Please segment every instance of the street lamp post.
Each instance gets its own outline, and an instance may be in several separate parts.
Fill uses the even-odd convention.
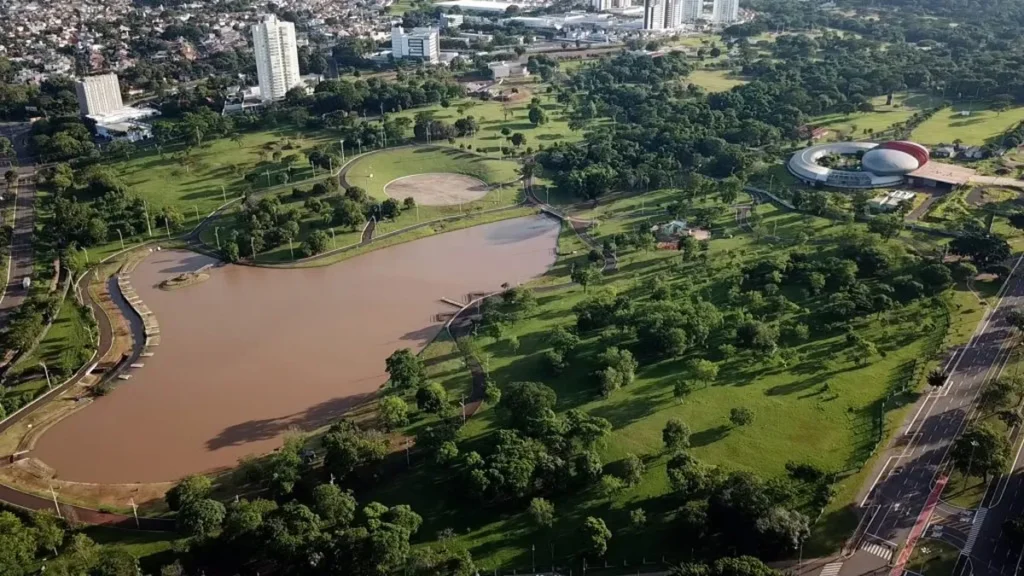
[[[250,238],[251,242],[251,249],[252,259],[255,263],[256,257],[255,240],[254,236]]]
[[[343,165],[345,162],[345,154],[344,143],[344,139],[340,139],[340,144],[342,161]]]
[[[968,477],[971,475],[971,470],[973,463],[973,458],[975,449],[978,445],[978,441],[972,441],[971,443],[972,449],[969,458],[967,469],[965,472]]]
[[[215,227],[215,236],[218,250],[222,249],[221,248],[219,237],[219,227]]]
[[[225,203],[227,202],[226,197],[226,190],[224,185],[221,185],[222,195],[223,202]]]
[[[40,360],[39,365],[44,369],[44,373],[46,378],[48,389],[52,389],[52,384],[48,369],[45,363],[41,361]]]
[[[147,229],[149,237],[153,236],[150,217],[148,211],[148,203],[144,200],[144,210],[147,222]]]
[[[118,232],[121,247],[122,251],[125,249],[122,232],[118,228],[117,230],[117,234]]]
[[[198,223],[200,220],[200,214],[197,205],[193,205],[194,210],[196,215],[196,219]]]

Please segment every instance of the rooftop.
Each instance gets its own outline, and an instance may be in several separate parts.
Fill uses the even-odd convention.
[[[953,185],[961,185],[967,183],[976,172],[976,170],[966,167],[953,164],[931,161],[908,174],[909,177],[920,178]]]

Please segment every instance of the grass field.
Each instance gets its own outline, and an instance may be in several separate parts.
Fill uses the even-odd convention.
[[[870,112],[856,112],[849,114],[830,114],[816,117],[811,119],[808,124],[815,127],[826,127],[838,132],[828,139],[835,140],[847,135],[855,139],[869,139],[871,133],[881,132],[898,123],[907,121],[915,112],[933,107],[938,105],[938,100],[930,96],[915,94],[900,94],[895,96],[892,105],[885,105],[886,97],[878,97],[872,100],[875,110]]]
[[[404,210],[396,219],[378,222],[375,236],[443,217],[465,215],[473,217],[422,228],[357,249],[314,261],[304,265],[322,266],[346,259],[370,250],[450,230],[523,215],[522,211],[514,210],[481,214],[486,210],[518,204],[522,199],[522,191],[514,180],[518,177],[517,162],[484,157],[446,146],[428,147],[424,146],[390,150],[368,155],[354,162],[349,173],[349,184],[366,188],[371,196],[379,200],[387,199],[382,187],[395,178],[423,172],[451,172],[471,175],[489,183],[506,185],[496,186],[481,199],[460,205],[440,206],[423,206]],[[257,260],[262,263],[283,264],[298,258],[300,244],[313,229],[326,229],[333,237],[331,250],[360,242],[362,226],[355,230],[343,227],[323,228],[318,216],[312,215],[303,209],[303,201],[294,199],[287,190],[277,194],[285,208],[295,209],[305,215],[300,224],[300,232],[292,246],[283,245],[259,254]],[[224,240],[235,225],[234,217],[239,212],[236,206],[203,230],[202,240],[211,247],[217,246],[217,233]]]
[[[699,69],[693,71],[687,76],[686,80],[691,83],[696,84],[709,92],[723,92],[747,83],[747,81],[726,70],[715,70]]]
[[[187,169],[181,162],[180,152],[165,152],[163,159],[154,149],[129,160],[117,163],[113,166],[135,194],[145,199],[154,213],[164,206],[174,206],[187,218],[194,218],[194,207],[204,216],[224,202],[221,186],[225,186],[228,199],[240,196],[244,182],[243,175],[256,170],[262,162],[273,173],[282,169],[283,162],[270,162],[267,148],[282,144],[286,139],[292,143],[292,150],[280,150],[283,156],[295,155],[292,182],[297,183],[313,175],[301,152],[316,145],[336,141],[327,131],[279,129],[272,131],[244,133],[240,143],[227,138],[215,140],[196,148],[191,155],[195,164]],[[266,185],[265,178],[258,178],[254,184],[257,189]]]
[[[959,105],[941,110],[914,130],[912,134],[912,139],[923,144],[949,144],[958,139],[968,145],[984,145],[991,139],[996,138],[1009,128],[1024,120],[1024,107],[1014,108],[1000,113],[994,110],[987,109],[975,103],[975,106]],[[970,116],[962,116],[960,111],[970,111]]]
[[[581,140],[584,133],[571,131],[564,113],[565,108],[546,93],[546,86],[527,82],[504,84],[504,90],[510,93],[512,89],[520,90],[516,101],[505,103],[494,100],[484,101],[468,98],[452,102],[448,109],[439,105],[407,110],[396,115],[412,118],[420,112],[431,112],[436,119],[451,123],[463,116],[473,116],[481,127],[474,137],[459,138],[458,143],[472,144],[477,151],[496,154],[506,144],[501,130],[506,127],[512,132],[522,132],[527,138],[525,146],[537,149],[539,145],[547,146],[560,141],[573,142]],[[528,111],[532,97],[539,97],[549,120],[544,124],[536,126],[529,122]],[[569,62],[582,63],[582,59]],[[460,113],[460,105],[465,111]]]
[[[942,541],[934,539],[922,539],[917,545],[906,567],[907,570],[923,576],[950,576],[954,569],[961,551],[953,546]]]
[[[672,396],[672,380],[687,371],[686,358],[642,365],[635,382],[606,399],[594,397],[590,370],[575,368],[553,380],[542,366],[546,335],[555,327],[573,324],[572,306],[585,297],[581,288],[539,297],[537,311],[509,329],[519,341],[518,350],[484,335],[474,338],[472,344],[486,360],[491,376],[500,384],[518,381],[543,381],[559,394],[559,410],[578,408],[611,421],[614,431],[602,449],[602,458],[612,470],[628,452],[642,456],[648,469],[640,484],[608,499],[588,492],[554,499],[558,520],[551,532],[538,532],[519,510],[474,509],[451,499],[452,479],[427,466],[417,467],[370,494],[373,499],[391,503],[406,502],[425,517],[424,534],[453,526],[482,569],[528,569],[533,545],[539,565],[549,563],[551,545],[557,560],[578,546],[576,530],[583,516],[602,516],[614,534],[607,558],[613,565],[627,560],[630,565],[678,548],[673,539],[671,505],[660,432],[668,418],[680,418],[694,430],[692,454],[729,470],[751,470],[768,477],[783,476],[786,461],[808,462],[843,474],[835,487],[837,494],[815,526],[814,540],[804,549],[822,553],[835,550],[857,520],[849,510],[875,444],[880,398],[906,382],[915,360],[932,355],[947,326],[946,307],[920,300],[881,319],[865,318],[857,323],[856,330],[886,353],[861,366],[843,352],[846,344],[836,335],[797,346],[795,359],[786,366],[740,358],[722,361],[718,382],[695,391],[679,404]],[[673,285],[685,277],[714,301],[718,297],[702,279],[670,253],[621,253],[619,272],[605,279],[603,286],[632,296],[640,283],[657,272],[668,274]],[[728,211],[715,224],[708,262],[753,261],[779,252],[779,247],[738,229]],[[825,221],[761,206],[762,230],[773,230],[785,246],[803,232],[824,250],[843,229]],[[596,234],[599,239],[647,223],[637,197],[604,203],[580,216],[604,218]],[[966,292],[950,294],[951,303],[969,303],[956,308],[951,338],[965,340],[980,312]],[[486,409],[472,418],[459,445],[468,446],[502,426],[498,413]],[[728,424],[728,411],[734,406],[746,406],[757,414],[752,425],[738,430]],[[628,512],[638,506],[647,509],[648,524],[642,532],[628,529]],[[583,341],[580,363],[600,349],[599,337]],[[652,193],[642,200],[647,211],[668,199],[671,194]],[[886,413],[887,431],[906,413],[906,406]],[[576,245],[566,229],[560,242],[561,261],[570,256],[562,249]],[[465,380],[448,385],[465,388]],[[814,304],[797,299],[801,307]]]
[[[371,154],[353,163],[345,177],[350,185],[363,187],[372,197],[382,200],[387,199],[384,188],[391,181],[404,176],[427,173],[453,173],[471,176],[492,185],[510,183],[518,178],[518,163],[513,161],[490,158],[448,147],[412,147]]]
[[[57,385],[83,365],[89,358],[96,343],[91,321],[85,309],[77,305],[70,293],[60,309],[50,329],[33,353],[25,356],[11,369],[11,378],[15,381],[25,375],[19,384],[5,389],[0,397],[22,395],[22,404],[38,396],[47,386],[45,374],[39,363],[44,363],[49,371],[53,385]]]

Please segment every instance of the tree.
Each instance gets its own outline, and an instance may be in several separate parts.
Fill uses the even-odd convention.
[[[697,359],[691,363],[690,368],[694,375],[693,379],[704,384],[705,387],[714,382],[717,377],[719,370],[718,365],[706,359]]]
[[[628,453],[623,460],[622,466],[623,470],[622,478],[625,484],[630,487],[635,486],[640,483],[646,470],[646,466],[640,458],[634,454]]]
[[[8,169],[4,174],[4,178],[6,183],[9,188],[16,182],[18,177],[16,171],[12,169]]]
[[[300,253],[305,257],[313,256],[324,252],[328,249],[330,242],[330,237],[324,230],[315,230],[310,232],[300,249]]]
[[[401,398],[397,396],[386,396],[379,401],[378,406],[378,418],[385,430],[391,431],[406,425],[408,422],[408,407],[405,401]]]
[[[547,116],[544,110],[538,104],[532,104],[528,110],[528,116],[529,120],[535,127],[547,123]]]
[[[903,227],[903,222],[898,216],[890,215],[882,215],[872,218],[868,223],[868,230],[886,239],[892,239],[899,235]]]
[[[100,551],[99,558],[96,566],[91,572],[92,576],[138,576],[141,572],[138,561],[134,555],[122,546],[105,546]]]
[[[647,524],[647,519],[645,511],[641,508],[637,508],[630,511],[630,525],[636,529],[641,529]]]
[[[676,398],[677,402],[681,403],[684,398],[689,395],[693,388],[693,384],[688,381],[683,379],[676,379],[673,385],[673,397]]]
[[[63,544],[65,537],[65,531],[63,523],[51,514],[43,512],[40,512],[33,515],[32,519],[35,536],[39,549],[51,551],[55,557],[58,555],[58,550]]]
[[[555,512],[554,505],[544,498],[533,498],[530,503],[528,510],[531,518],[536,525],[542,528],[548,528],[553,525]]]
[[[740,427],[745,426],[751,423],[753,419],[753,412],[747,408],[743,407],[735,407],[730,410],[729,421],[736,427]]]
[[[978,398],[979,407],[983,410],[993,412],[1007,405],[1010,401],[1014,393],[1014,386],[1010,381],[1003,379],[997,379],[992,381],[983,389]]]
[[[583,286],[585,294],[589,286],[599,280],[601,276],[601,269],[595,266],[584,265],[582,266],[575,266],[571,272],[570,277],[571,281]]]
[[[1016,308],[1007,313],[1006,318],[1008,323],[1021,332],[1024,332],[1024,308]]]
[[[327,527],[343,528],[349,526],[355,518],[357,503],[351,491],[344,491],[339,487],[333,484],[320,484],[313,491],[313,509]]]
[[[529,382],[516,382],[508,385],[502,395],[498,408],[510,422],[513,428],[531,435],[543,433],[548,427],[557,399],[556,393],[549,387],[541,383]]]
[[[929,386],[936,388],[942,387],[946,382],[949,377],[949,374],[938,368],[937,368],[929,372],[926,379]]]
[[[178,512],[177,521],[179,531],[189,537],[204,538],[212,535],[219,530],[224,520],[226,512],[225,507],[221,503],[211,499],[200,499],[185,502]]]
[[[1001,473],[1005,468],[1010,452],[1010,446],[1005,436],[994,431],[988,427],[976,425],[967,430],[954,442],[951,452],[951,457],[956,467],[968,476],[981,476],[987,481],[989,476]]]
[[[689,447],[691,432],[689,426],[680,420],[674,418],[668,420],[662,431],[662,438],[667,450],[675,452]]]
[[[8,138],[0,136],[0,157],[4,158],[8,158],[15,155],[15,150],[12,143]]]
[[[165,500],[172,511],[178,511],[185,505],[190,502],[201,500],[207,498],[212,490],[212,480],[206,476],[200,475],[192,475],[184,478],[166,493]]]
[[[391,387],[398,389],[405,389],[417,387],[425,380],[425,375],[421,360],[408,347],[393,352],[386,360],[386,369],[389,374]]]
[[[629,350],[617,348],[613,346],[608,348],[602,353],[597,358],[599,365],[612,369],[617,373],[618,385],[616,388],[631,384],[635,378],[635,374],[638,364]]]
[[[419,387],[416,394],[417,407],[421,410],[436,414],[440,414],[448,404],[448,398],[446,389],[438,383],[434,382]]]
[[[585,540],[588,552],[596,556],[602,556],[606,553],[608,542],[613,535],[601,518],[589,517],[583,523],[582,530]]]
[[[0,516],[0,574],[7,576],[20,576],[34,572],[30,569],[34,564],[37,543],[31,530],[20,521],[18,517],[8,511],[1,511]]]
[[[685,451],[678,451],[671,457],[666,465],[666,471],[671,487],[684,498],[690,499],[702,493],[708,484],[710,470],[702,463]]]

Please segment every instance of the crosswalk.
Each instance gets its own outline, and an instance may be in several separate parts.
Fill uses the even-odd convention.
[[[882,558],[887,561],[891,560],[893,554],[893,550],[886,546],[880,544],[869,542],[865,542],[861,545],[861,549],[867,552]]]
[[[819,576],[837,576],[843,566],[843,562],[833,562],[835,563],[826,564],[822,569]]]
[[[962,551],[963,554],[970,555],[971,551],[972,551],[981,529],[984,523],[985,516],[987,515],[988,508],[983,507],[978,510],[976,514],[970,531]]]

